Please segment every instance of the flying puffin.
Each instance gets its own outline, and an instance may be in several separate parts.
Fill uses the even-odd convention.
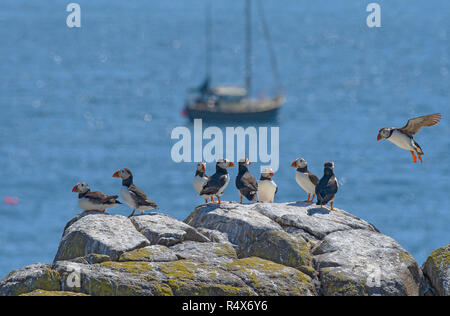
[[[216,164],[216,173],[210,177],[205,185],[199,194],[206,200],[214,196],[216,196],[218,200],[217,204],[221,204],[220,196],[222,195],[230,180],[230,177],[227,171],[227,167],[228,168],[234,167],[234,163],[226,159],[219,159]]]
[[[261,173],[261,176],[259,181],[258,182],[258,191],[257,193],[259,202],[264,202],[273,203],[274,201],[274,197],[278,190],[278,188],[276,184],[272,179],[274,175],[272,168],[264,168]]]
[[[128,168],[124,168],[117,171],[113,174],[113,177],[122,179],[122,183],[121,196],[125,203],[133,209],[132,213],[127,217],[132,217],[137,209],[140,211],[141,215],[147,210],[154,209],[158,208],[158,205],[154,202],[148,199],[145,193],[133,184],[133,176],[131,172]]]
[[[248,167],[251,163],[248,158],[244,158],[239,160],[238,167],[239,167],[239,171],[235,182],[236,186],[240,193],[240,202],[242,205],[244,196],[250,201],[255,201],[257,197],[258,185],[257,181],[254,176],[249,173]]]
[[[381,128],[377,136],[378,141],[385,138],[401,148],[410,151],[413,157],[413,162],[416,163],[417,161],[416,153],[422,163],[422,155],[424,154],[419,144],[413,139],[413,135],[417,134],[422,127],[427,126],[433,126],[437,124],[441,119],[441,114],[438,113],[410,119],[404,127],[400,128]]]
[[[296,168],[296,181],[301,188],[308,193],[308,198],[305,202],[313,202],[316,194],[315,193],[316,186],[319,182],[318,177],[312,173],[308,171],[307,165],[307,161],[303,158],[299,158],[292,162],[291,167]],[[313,196],[311,200],[311,195]]]
[[[326,162],[324,165],[324,175],[316,186],[315,192],[317,196],[317,202],[316,204],[321,206],[321,208],[329,202],[331,206],[331,210],[334,210],[333,205],[334,199],[336,194],[338,190],[338,181],[334,174],[334,162]]]
[[[199,195],[201,191],[207,182],[208,181],[208,177],[206,175],[206,163],[204,162],[200,162],[197,164],[195,176],[193,182],[193,186]],[[212,202],[215,202],[212,196],[211,197]],[[205,203],[209,203],[207,199],[205,199]]]
[[[117,195],[111,196],[106,195],[100,192],[91,192],[88,183],[82,182],[78,183],[73,187],[72,192],[79,193],[78,200],[79,205],[86,213],[93,212],[105,212],[107,208],[112,208],[122,203],[116,199],[119,197]]]

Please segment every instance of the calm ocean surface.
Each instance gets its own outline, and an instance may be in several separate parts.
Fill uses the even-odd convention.
[[[67,1],[1,0],[0,5],[0,107],[0,167],[0,277],[19,267],[37,262],[52,262],[65,223],[79,212],[76,195],[70,191],[78,181],[87,181],[92,189],[118,195],[121,183],[111,175],[119,168],[128,167],[135,173],[135,183],[160,205],[161,211],[183,220],[202,200],[195,193],[191,185],[195,163],[174,163],[169,153],[175,141],[169,138],[173,127],[193,125],[180,115],[187,89],[200,83],[204,75],[204,0],[136,1],[79,0],[82,10],[82,28],[70,29],[65,25]],[[335,205],[372,223],[382,232],[394,238],[422,264],[431,251],[450,242],[449,182],[450,137],[449,111],[450,65],[450,2],[446,0],[408,1],[378,1],[382,7],[382,28],[370,29],[366,26],[366,5],[371,1],[332,1],[265,0],[264,4],[277,55],[287,101],[277,120],[267,125],[280,127],[280,168],[273,179],[279,184],[278,201],[304,200],[307,196],[295,183],[295,171],[289,164],[297,157],[307,158],[311,171],[322,176],[324,161],[334,160],[341,185]],[[243,1],[214,1],[213,46],[214,83],[243,83]],[[375,141],[379,127],[403,125],[408,118],[441,111],[444,120],[434,128],[423,128],[416,138],[425,153],[423,164],[413,164],[409,153],[389,143]],[[255,94],[269,94],[274,85],[261,25],[255,15],[254,38]],[[224,200],[239,200],[234,184],[236,169],[231,171],[233,181],[225,192]],[[9,196],[21,199],[17,206],[4,204],[2,199]],[[129,208],[121,205],[109,212],[129,215]],[[251,171],[258,173],[259,165],[253,163]],[[213,164],[208,164],[208,175],[214,172]]]

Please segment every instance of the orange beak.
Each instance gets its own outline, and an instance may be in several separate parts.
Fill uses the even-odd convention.
[[[113,175],[114,178],[120,178],[119,171],[116,171]]]
[[[293,161],[295,162],[292,162],[291,167],[296,168],[297,166],[297,161]]]
[[[381,134],[378,134],[377,137],[377,141],[380,141],[382,138]]]
[[[78,192],[78,185],[75,185],[72,190],[72,192]]]
[[[274,173],[272,172],[270,174],[272,178],[274,175]]]
[[[204,164],[203,163],[202,168],[203,172],[206,172],[206,165]]]
[[[230,168],[235,166],[236,165],[232,162],[229,162],[228,164],[228,168],[229,166]]]

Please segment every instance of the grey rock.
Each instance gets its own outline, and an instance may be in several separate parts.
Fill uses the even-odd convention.
[[[169,246],[188,240],[200,242],[209,242],[208,238],[201,234],[194,228],[167,215],[152,213],[154,214],[131,217],[131,220],[138,231],[142,233],[152,244],[157,244]]]
[[[37,263],[19,269],[12,272],[10,274],[0,281],[0,296],[15,296],[30,292],[36,289],[40,289],[50,291],[61,291],[60,281],[60,277],[58,273],[50,267],[50,265],[41,263]]]
[[[192,260],[198,262],[205,262],[213,264],[218,264],[237,259],[236,251],[235,250],[230,243],[217,243],[213,242],[209,243],[202,243],[188,241],[175,245],[169,249],[174,252],[179,259],[187,259]]]
[[[125,217],[118,215],[93,214],[91,215],[82,217],[66,228],[59,246],[54,262],[62,260],[68,260],[85,256],[89,254],[100,254],[107,255],[113,260],[117,260],[122,253],[146,246],[151,244],[146,238],[136,230],[130,220]]]
[[[441,296],[450,296],[450,243],[432,252],[425,262],[422,267],[423,272],[427,279],[433,290],[432,293]]]
[[[119,261],[123,262],[132,261],[155,262],[165,262],[178,260],[177,254],[171,249],[165,246],[161,245],[153,245],[138,249],[125,253],[120,256]]]
[[[339,231],[327,235],[313,253],[322,288],[324,295],[330,295],[334,296],[349,295],[361,296],[368,295],[373,296],[377,295],[388,296],[418,296],[422,277],[421,272],[416,262],[409,253],[404,250],[400,245],[391,238],[371,230],[356,229]]]

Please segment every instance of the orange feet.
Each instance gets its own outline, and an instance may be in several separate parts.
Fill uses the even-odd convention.
[[[309,202],[312,202],[312,200],[310,200],[311,194],[308,194],[308,196],[307,200],[303,201],[307,203]]]
[[[211,196],[211,201],[212,203],[216,203],[216,201],[215,201],[213,196]]]
[[[422,158],[420,154],[417,154],[421,163],[423,162]]]
[[[416,163],[417,161],[417,157],[413,151],[410,151],[413,157],[413,162]]]

